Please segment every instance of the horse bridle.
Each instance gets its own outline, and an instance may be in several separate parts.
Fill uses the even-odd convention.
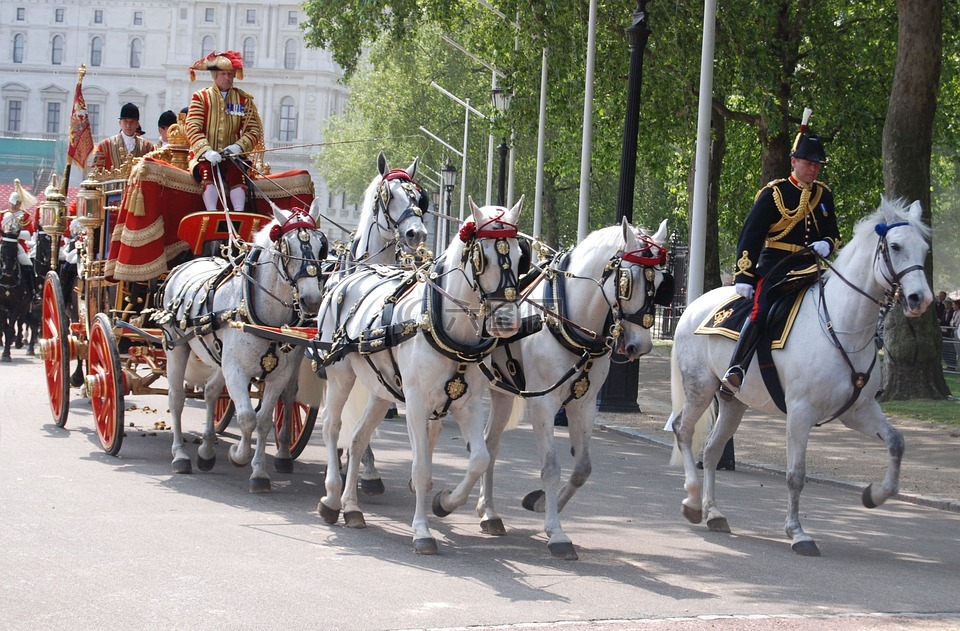
[[[605,274],[601,279],[601,285],[605,284],[610,275],[606,270],[615,270],[616,286],[614,302],[607,301],[611,308],[613,322],[610,333],[613,338],[619,337],[622,330],[622,320],[648,329],[652,328],[655,322],[655,309],[658,304],[669,304],[669,298],[660,289],[670,284],[666,281],[669,275],[666,271],[662,271],[664,277],[659,288],[655,285],[656,271],[663,269],[667,261],[667,249],[646,237],[639,237],[644,247],[627,252],[617,253],[605,269]],[[623,303],[631,300],[634,288],[632,266],[641,266],[644,283],[644,302],[635,313],[625,313]],[[628,263],[631,267],[624,268],[623,263]]]
[[[510,246],[508,239],[518,237],[518,227],[502,220],[503,212],[497,217],[490,220],[478,227],[472,222],[466,222],[460,231],[460,237],[465,243],[461,256],[460,267],[462,270],[468,259],[471,266],[471,286],[480,298],[481,306],[480,317],[486,316],[491,301],[506,303],[516,303],[518,296],[518,276],[510,258]],[[486,271],[487,261],[482,248],[482,240],[495,239],[496,265],[501,272],[497,287],[493,291],[487,292],[479,282],[480,276]],[[494,223],[498,227],[491,227]]]
[[[413,181],[405,170],[395,169],[388,172],[382,179],[377,191],[373,214],[375,219],[373,225],[383,234],[384,230],[393,235],[388,241],[398,244],[400,239],[400,225],[408,219],[415,216],[422,218],[424,212],[423,203],[425,196],[421,188]],[[395,220],[389,213],[389,204],[393,197],[389,182],[394,180],[398,180],[407,197],[408,205],[400,214]],[[385,225],[379,222],[382,215]]]

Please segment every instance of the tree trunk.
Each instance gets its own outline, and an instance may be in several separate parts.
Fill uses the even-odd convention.
[[[936,109],[942,54],[943,0],[897,0],[898,20],[898,56],[883,134],[883,173],[887,197],[921,201],[924,211],[924,220],[930,224],[930,164],[933,122]],[[887,317],[884,334],[884,342],[886,347],[881,400],[904,400],[918,398],[943,399],[949,394],[941,367],[941,334],[933,309],[929,309],[921,318],[907,319],[900,310],[894,309]],[[929,257],[926,270],[928,281],[932,278],[932,257]]]

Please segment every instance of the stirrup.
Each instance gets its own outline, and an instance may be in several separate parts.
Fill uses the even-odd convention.
[[[743,381],[744,375],[743,369],[738,364],[730,367],[721,379],[719,391],[720,395],[724,400],[729,401],[733,399],[739,392]]]

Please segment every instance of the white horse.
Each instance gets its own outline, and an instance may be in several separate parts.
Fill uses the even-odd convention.
[[[343,274],[377,265],[399,265],[405,255],[417,255],[428,234],[422,217],[429,205],[428,195],[415,182],[419,161],[418,157],[405,169],[390,169],[385,154],[381,151],[378,156],[377,165],[378,173],[369,184],[362,198],[360,218],[349,248],[327,280],[330,286],[339,280]],[[278,472],[289,473],[293,471],[293,458],[290,448],[292,430],[291,426],[293,405],[299,385],[294,379],[282,396],[284,416],[277,437],[277,453],[273,464]],[[382,494],[385,489],[375,466],[375,460],[372,450],[368,448],[361,457],[364,468],[360,480],[363,493],[370,495]],[[299,380],[305,384],[304,392],[313,392],[323,387],[309,382],[319,377],[303,363]],[[320,401],[314,399],[315,407],[319,407]]]
[[[577,553],[571,540],[561,528],[559,513],[591,474],[589,443],[597,411],[597,398],[610,369],[611,349],[633,361],[652,350],[651,330],[658,287],[664,287],[666,251],[663,245],[667,235],[666,220],[654,236],[641,236],[624,220],[622,226],[613,226],[593,232],[571,250],[559,254],[541,270],[546,279],[532,290],[522,311],[524,319],[545,314],[547,325],[534,333],[497,347],[491,356],[491,401],[486,444],[492,458],[483,478],[477,509],[483,533],[505,535],[504,525],[493,504],[493,472],[502,434],[512,417],[517,394],[525,397],[527,412],[535,431],[542,489],[528,494],[523,500],[524,508],[544,513],[544,529],[548,537],[548,549],[555,558],[577,559]],[[561,472],[554,434],[554,416],[561,406],[565,407],[574,462],[568,481],[561,487]]]
[[[319,268],[327,253],[327,239],[317,227],[320,206],[315,203],[309,213],[274,210],[275,220],[254,236],[252,246],[241,260],[229,262],[219,258],[198,258],[176,267],[167,278],[158,295],[159,308],[153,319],[163,328],[167,351],[168,398],[173,424],[173,472],[191,473],[191,461],[185,450],[180,425],[185,396],[184,379],[191,352],[213,370],[203,386],[207,421],[198,455],[198,469],[209,471],[215,463],[214,407],[225,385],[234,403],[241,432],[241,440],[229,450],[229,458],[237,467],[251,463],[250,492],[270,492],[270,480],[265,467],[265,448],[277,400],[290,381],[294,380],[303,355],[300,350],[241,330],[230,323],[243,322],[272,327],[295,325],[318,311],[322,299],[323,279]],[[257,411],[251,403],[250,384],[253,379],[263,380],[263,390]],[[255,451],[251,446],[253,430],[258,433]]]
[[[933,298],[923,268],[929,248],[930,229],[922,222],[919,201],[908,207],[904,202],[883,199],[878,210],[857,223],[852,240],[840,251],[822,286],[817,283],[806,291],[785,346],[772,354],[785,397],[786,412],[788,513],[784,528],[796,554],[819,556],[816,542],[802,530],[799,518],[799,498],[805,482],[805,459],[810,429],[835,417],[848,427],[884,441],[890,456],[883,483],[868,485],[861,498],[867,508],[876,507],[897,493],[904,442],[901,434],[885,418],[875,398],[882,377],[875,342],[878,319],[899,300],[907,318],[921,315]],[[683,460],[687,496],[682,502],[682,514],[693,523],[700,523],[705,513],[709,530],[729,533],[729,526],[715,500],[715,469],[727,440],[733,436],[748,406],[770,414],[781,414],[763,383],[758,362],[754,361],[737,399],[719,402],[719,416],[703,450],[703,493],[692,446],[695,426],[710,406],[732,354],[734,342],[721,336],[696,334],[698,327],[711,317],[716,307],[734,297],[733,287],[721,287],[702,296],[689,305],[678,322],[672,358],[673,428]]]
[[[510,209],[494,206],[479,208],[470,200],[472,215],[436,262],[413,275],[394,268],[378,268],[352,274],[328,290],[318,317],[320,355],[326,365],[327,398],[323,416],[323,434],[328,453],[325,493],[317,507],[324,521],[335,524],[342,508],[347,527],[362,527],[366,524],[357,502],[358,458],[393,400],[406,403],[406,420],[413,454],[412,485],[417,497],[412,527],[415,552],[422,554],[437,554],[437,543],[430,531],[427,516],[427,493],[431,484],[432,456],[427,434],[428,420],[453,414],[470,449],[465,479],[452,491],[442,490],[433,500],[434,512],[444,515],[463,504],[489,461],[483,435],[484,423],[480,401],[486,383],[476,363],[494,347],[497,338],[509,337],[518,330],[516,269],[520,256],[516,225],[523,199]],[[352,435],[345,486],[335,465],[344,405],[355,383],[371,392],[364,413]]]

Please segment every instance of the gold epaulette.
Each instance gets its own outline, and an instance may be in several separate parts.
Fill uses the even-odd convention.
[[[828,191],[832,193],[832,189],[827,185],[823,182],[815,179],[814,184],[818,185]]]
[[[755,196],[754,203],[758,200],[760,196],[766,189],[770,189],[774,188],[778,184],[787,181],[787,178],[779,178],[781,179],[776,179],[769,182],[762,188],[757,192]]]

